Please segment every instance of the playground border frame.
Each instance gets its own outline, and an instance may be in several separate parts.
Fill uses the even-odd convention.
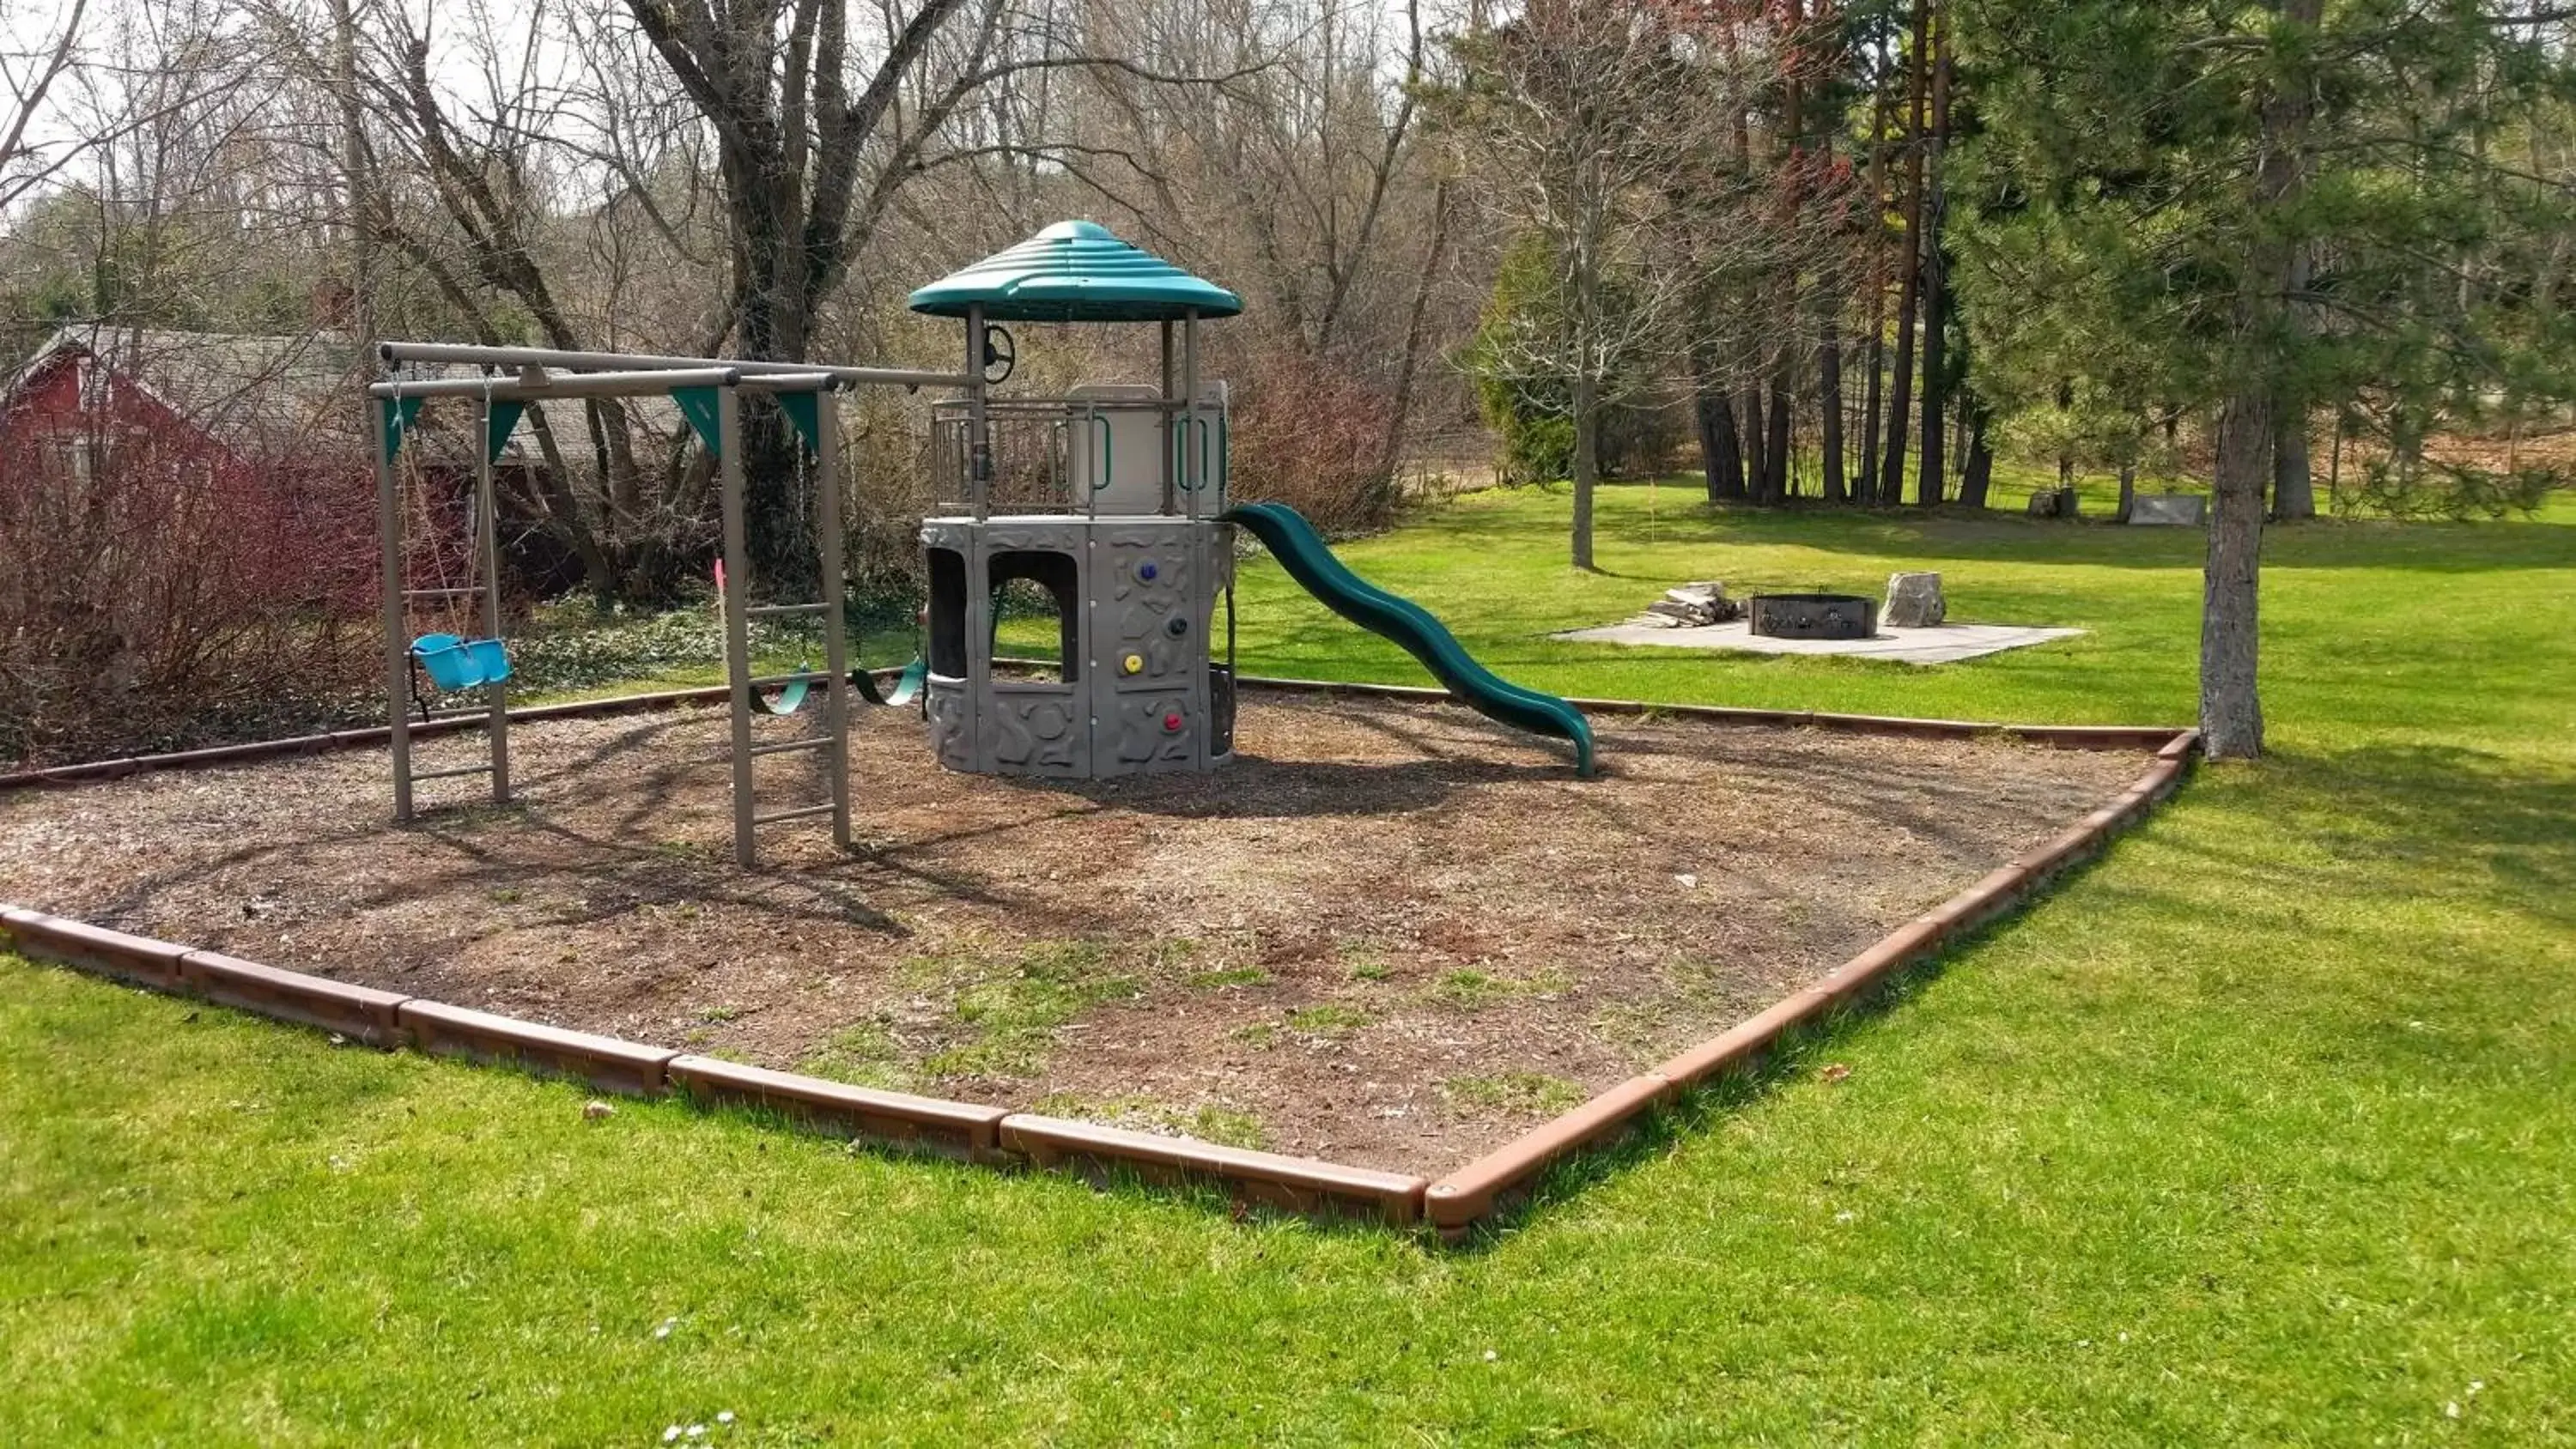
[[[1556,1164],[1624,1138],[1692,1091],[1754,1069],[1787,1039],[1860,999],[1994,918],[2018,908],[2055,877],[2092,856],[2182,785],[2201,744],[2196,728],[2027,725],[1576,698],[1587,713],[1672,716],[1728,724],[1943,739],[1999,738],[2072,749],[2153,752],[2150,766],[2134,783],[2047,842],[1997,869],[1775,1004],[1437,1179],[848,1085],[474,1011],[157,940],[0,903],[0,938],[21,954],[174,995],[197,998],[374,1045],[509,1064],[618,1093],[769,1110],[819,1132],[979,1163],[1063,1171],[1103,1184],[1125,1176],[1168,1185],[1214,1184],[1239,1208],[1259,1206],[1320,1218],[1360,1218],[1404,1229],[1422,1223],[1453,1244],[1525,1201]],[[388,742],[391,730],[380,726],[167,754],[115,759],[0,776],[0,791],[79,784],[156,771],[201,768],[360,748]],[[727,699],[728,686],[712,686],[513,709],[513,722],[626,714]],[[1243,676],[1242,687],[1439,702],[1447,691],[1415,687]],[[433,735],[482,728],[481,717],[431,721],[413,733]]]

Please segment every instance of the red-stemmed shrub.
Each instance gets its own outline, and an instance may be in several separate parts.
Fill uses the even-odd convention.
[[[275,456],[251,457],[178,428],[145,427],[113,413],[52,414],[24,407],[0,415],[0,762],[27,766],[292,732],[366,714],[375,648],[376,553],[372,469],[348,449],[280,448]]]
[[[1384,526],[1399,499],[1387,438],[1392,415],[1386,399],[1362,383],[1304,356],[1280,351],[1262,359],[1231,396],[1229,487],[1234,500],[1280,502],[1295,508],[1328,535],[1350,535]]]

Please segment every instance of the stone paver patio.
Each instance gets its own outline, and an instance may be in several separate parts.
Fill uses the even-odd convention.
[[[1883,627],[1876,637],[1847,640],[1795,639],[1754,636],[1744,620],[1698,627],[1664,627],[1627,623],[1557,633],[1552,638],[1569,641],[1772,654],[1821,655],[1888,660],[1926,666],[1949,663],[2079,635],[2082,629],[1990,624],[1945,623],[1923,628]]]

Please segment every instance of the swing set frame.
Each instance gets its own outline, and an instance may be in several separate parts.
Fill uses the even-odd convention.
[[[507,672],[482,685],[483,703],[441,713],[447,717],[484,716],[485,763],[419,771],[412,767],[410,698],[415,651],[407,629],[409,605],[418,598],[478,596],[486,639],[502,644],[493,467],[529,402],[670,395],[718,465],[725,572],[724,602],[735,854],[740,867],[757,866],[757,827],[829,815],[838,847],[852,845],[847,759],[851,688],[840,489],[838,392],[863,386],[941,387],[967,391],[971,414],[981,423],[986,382],[980,367],[957,373],[413,342],[382,342],[377,351],[384,365],[479,366],[482,376],[382,380],[369,386],[375,417],[386,688],[395,820],[414,819],[418,783],[488,774],[492,803],[510,802]],[[775,396],[815,462],[817,547],[823,596],[810,602],[753,604],[747,531],[740,402],[745,391]],[[477,586],[461,589],[406,589],[403,497],[396,461],[426,399],[453,397],[474,400],[478,415],[475,484]],[[820,614],[824,624],[825,671],[754,677],[748,634],[753,619]],[[794,740],[754,743],[752,723],[756,690],[821,679],[826,687],[823,733]],[[754,761],[767,755],[823,750],[829,800],[762,813],[755,799]]]

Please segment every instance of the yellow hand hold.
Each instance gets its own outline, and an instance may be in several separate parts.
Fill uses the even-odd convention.
[[[1144,661],[1141,655],[1130,653],[1121,660],[1123,673],[1131,675],[1140,673],[1144,667]]]

